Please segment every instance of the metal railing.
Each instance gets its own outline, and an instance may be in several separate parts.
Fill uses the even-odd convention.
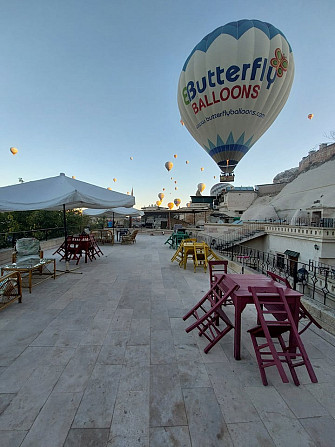
[[[40,241],[44,241],[55,238],[59,237],[64,236],[64,227],[54,227],[52,228],[45,228],[25,230],[18,231],[12,232],[4,232],[0,233],[0,248],[11,248],[15,246],[16,240],[26,237],[34,237]],[[82,230],[80,226],[70,226],[68,229],[68,234],[74,234],[81,233]]]
[[[296,261],[290,258],[249,247],[240,245],[236,243],[226,242],[221,236],[218,238],[206,235],[198,234],[199,239],[203,239],[207,244],[232,261],[259,272],[265,275],[269,271],[276,273],[289,281],[292,287],[312,299],[317,301],[334,310],[335,308],[335,266],[328,265],[324,263],[311,260],[307,263]]]

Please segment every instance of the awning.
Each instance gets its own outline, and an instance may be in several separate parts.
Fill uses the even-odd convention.
[[[283,253],[286,255],[291,257],[298,258],[300,254],[300,253],[295,251],[289,250],[287,250]]]

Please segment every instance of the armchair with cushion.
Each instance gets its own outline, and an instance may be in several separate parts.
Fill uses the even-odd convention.
[[[16,241],[15,250],[12,254],[12,263],[16,263],[18,265],[37,264],[43,257],[43,252],[40,247],[40,242],[38,239],[30,237],[32,238],[21,238]]]

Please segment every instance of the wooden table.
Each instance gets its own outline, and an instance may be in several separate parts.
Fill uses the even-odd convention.
[[[32,279],[33,273],[39,271],[41,275],[48,275],[48,277],[42,279],[33,285],[39,284],[52,276],[55,280],[56,274],[56,264],[55,259],[40,259],[40,261],[35,264],[18,264],[14,263],[8,264],[2,267],[1,268],[1,275],[3,275],[3,272],[9,271],[10,272],[19,272],[22,278],[28,276],[28,286],[30,294],[33,286]],[[24,287],[23,282],[22,283],[22,287]],[[51,267],[51,270],[48,268]]]
[[[298,328],[299,316],[299,311],[300,299],[302,295],[301,293],[295,290],[288,288],[284,285],[274,281],[265,275],[259,274],[224,274],[226,275],[218,274],[214,274],[214,278],[218,279],[223,276],[229,279],[240,287],[231,295],[235,310],[234,350],[234,356],[236,360],[240,360],[241,350],[241,315],[247,304],[253,304],[253,300],[251,292],[248,289],[249,286],[258,286],[262,287],[271,286],[279,287],[285,289],[285,296],[291,309],[294,320]]]

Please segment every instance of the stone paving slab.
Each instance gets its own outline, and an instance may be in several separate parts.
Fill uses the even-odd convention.
[[[164,245],[167,236],[138,234],[136,245],[128,246],[102,246],[104,255],[91,263],[79,262],[79,274],[64,274],[33,288],[31,295],[24,290],[23,303],[9,306],[0,313],[0,447],[138,447],[281,446],[333,446],[335,437],[335,337],[322,330],[307,330],[302,336],[319,381],[313,385],[304,367],[297,370],[301,385],[283,384],[276,370],[270,367],[268,372],[269,386],[263,387],[248,330],[256,324],[255,308],[248,306],[243,313],[242,340],[242,360],[233,359],[233,331],[229,332],[207,355],[202,352],[208,341],[194,331],[188,334],[184,330],[190,323],[181,318],[209,289],[209,275],[201,269],[194,273],[192,263],[184,270],[170,260],[174,252]],[[227,307],[227,315],[233,320],[233,307]],[[57,262],[57,268],[64,269],[64,263]],[[47,258],[55,250],[46,251]]]

